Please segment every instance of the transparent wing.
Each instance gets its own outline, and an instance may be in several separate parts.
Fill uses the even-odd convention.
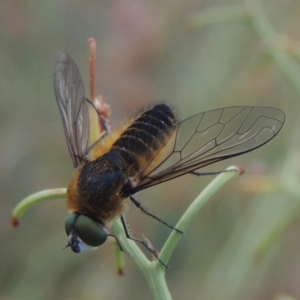
[[[62,116],[66,139],[73,162],[75,168],[80,164],[88,149],[89,145],[89,112],[83,84],[79,71],[75,63],[68,53],[60,53],[55,67],[54,84],[55,93],[58,105]]]
[[[284,113],[280,109],[265,107],[228,107],[197,114],[179,123],[176,127],[172,135],[156,156],[141,173],[140,181],[136,187],[132,189],[132,193],[183,175],[216,162],[246,153],[255,149],[265,144],[277,135],[284,123],[285,117]]]

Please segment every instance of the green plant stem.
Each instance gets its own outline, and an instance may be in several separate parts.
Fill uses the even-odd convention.
[[[65,198],[67,189],[65,188],[58,188],[54,189],[44,190],[33,194],[27,197],[20,202],[14,209],[12,213],[12,221],[14,226],[18,226],[18,222],[21,217],[25,212],[27,210],[37,203],[42,202],[48,200],[60,198]]]
[[[149,261],[144,254],[136,244],[136,243],[128,239],[125,235],[123,226],[119,218],[113,222],[112,228],[114,233],[117,235],[121,242],[122,246],[128,255],[131,257],[143,274],[150,288],[155,299],[160,300],[171,300],[172,298],[165,280],[165,268],[159,263],[157,266],[156,261]]]
[[[241,174],[241,170],[237,167],[233,166],[226,169],[227,172],[220,173],[216,178],[214,178],[211,182],[199,195],[191,204],[186,211],[182,216],[176,226],[179,230],[185,231],[188,227],[192,221],[201,209],[214,194],[228,181],[239,174]],[[169,237],[165,243],[160,254],[160,258],[165,262],[169,262],[168,261],[178,242],[182,235],[173,230]]]
[[[152,267],[148,268],[147,272],[145,275],[145,277],[148,283],[153,295],[155,299],[160,300],[172,300],[172,297],[169,291],[169,289],[166,282],[165,273],[165,267],[163,267],[160,263],[160,266]]]

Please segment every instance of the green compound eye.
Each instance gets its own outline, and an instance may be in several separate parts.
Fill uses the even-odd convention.
[[[93,220],[87,216],[81,215],[77,213],[70,213],[65,220],[65,230],[68,236],[71,234],[74,234],[74,241],[77,241],[78,236],[85,244],[90,246],[97,247],[104,243],[106,240],[108,235],[106,227],[102,224]]]
[[[107,238],[108,234],[106,229],[105,226],[95,221],[90,218],[83,215],[79,215],[79,217],[75,220],[75,224],[74,225],[80,239],[85,243],[90,246],[96,247],[99,246],[105,242]]]
[[[75,213],[72,213],[68,214],[68,215],[65,220],[65,229],[67,236],[68,234],[68,237],[71,232],[74,226],[75,222],[75,221],[78,217],[79,215]]]

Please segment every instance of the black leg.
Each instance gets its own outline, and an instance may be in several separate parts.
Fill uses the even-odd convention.
[[[168,268],[168,267],[158,256],[156,252],[152,249],[151,248],[144,240],[135,238],[131,236],[131,235],[127,226],[126,221],[124,215],[121,215],[121,220],[124,228],[125,234],[127,238],[132,240],[136,242],[138,242],[144,245],[159,261],[164,267]]]
[[[104,130],[101,134],[99,138],[91,145],[89,146],[84,154],[84,157],[88,155],[88,154],[91,150],[96,145],[109,133],[110,129],[107,123],[103,117],[100,114],[96,108],[92,101],[91,101],[87,98],[84,99],[93,107],[97,114],[102,127]]]
[[[200,173],[202,172],[192,171],[188,173],[194,175],[198,176],[211,175],[216,175],[226,172],[238,171],[236,170],[223,170],[221,171],[210,172],[206,172]]]
[[[130,200],[140,209],[146,214],[152,217],[165,225],[170,228],[178,232],[179,233],[183,234],[184,233],[180,230],[170,225],[159,218],[146,210],[141,204],[142,203],[138,202],[132,195],[128,197],[130,198]]]
[[[87,98],[84,99],[93,107],[96,112],[101,123],[102,127],[103,128],[105,132],[104,133],[101,137],[102,138],[106,136],[110,130],[110,128],[106,125],[108,125],[105,121],[105,119],[101,116],[99,112],[92,101],[91,101]]]
[[[123,251],[123,249],[119,240],[117,236],[113,234],[109,233],[107,235],[115,238],[118,244],[121,251]]]

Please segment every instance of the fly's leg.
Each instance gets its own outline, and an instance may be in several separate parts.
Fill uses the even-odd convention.
[[[129,197],[132,202],[140,209],[146,214],[152,217],[163,224],[172,229],[178,232],[179,233],[183,234],[183,231],[180,230],[176,228],[171,225],[170,225],[156,216],[149,212],[142,206],[140,202],[135,199],[134,196],[130,195]]]
[[[240,174],[240,175],[246,172],[247,171],[243,168],[245,167],[240,166],[236,166],[236,169],[223,170],[219,171],[211,172],[204,172],[200,173],[202,172],[193,171],[189,172],[189,174],[198,176],[209,175],[216,175],[227,172],[239,172]]]
[[[109,233],[107,235],[115,238],[118,245],[121,251],[123,251],[123,249],[120,242],[118,237],[116,235]]]
[[[105,119],[99,112],[92,101],[91,101],[87,98],[84,99],[94,108],[94,109],[97,114],[98,117],[102,127],[104,130],[104,131],[101,135],[100,139],[104,138],[110,131],[110,127],[108,123]]]
[[[198,176],[207,175],[216,175],[226,172],[230,172],[234,170],[223,170],[221,171],[210,172],[206,172],[200,173],[202,172],[193,171],[189,172],[189,174]]]
[[[157,253],[158,252],[154,250],[147,244],[144,240],[136,238],[132,236],[131,235],[127,226],[126,221],[124,215],[121,215],[121,220],[125,233],[125,234],[127,238],[136,242],[138,242],[144,245],[148,250],[149,251],[153,254],[153,256],[157,258],[162,265],[166,268],[168,268],[168,267],[159,257]]]

